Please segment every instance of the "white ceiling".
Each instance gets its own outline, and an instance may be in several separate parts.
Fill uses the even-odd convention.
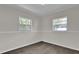
[[[42,16],[51,14],[52,13],[58,12],[75,6],[78,6],[74,4],[73,5],[67,4],[47,4],[43,5],[39,4],[24,4],[20,5],[17,5],[20,7],[28,10],[32,12],[37,14],[38,15]]]
[[[59,12],[63,10],[77,6],[79,5],[77,4],[44,4],[46,5],[38,4],[18,4],[14,5],[10,5],[11,7],[15,7],[19,9],[20,11],[20,9],[24,11],[28,11],[27,10],[31,13],[33,13],[39,16],[44,16],[49,15],[54,13]]]

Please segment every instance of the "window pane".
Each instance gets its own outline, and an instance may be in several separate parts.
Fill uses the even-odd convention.
[[[24,17],[19,17],[19,30],[22,31],[27,31],[31,30],[32,24],[32,20],[29,19]]]
[[[53,20],[53,27],[54,31],[67,31],[67,17],[62,17],[64,18],[60,18]]]

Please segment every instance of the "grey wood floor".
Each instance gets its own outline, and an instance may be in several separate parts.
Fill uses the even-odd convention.
[[[62,47],[52,44],[51,44],[44,42],[40,42],[38,43],[37,43],[27,46],[14,50],[3,53],[4,54],[79,54],[79,51],[74,50]]]

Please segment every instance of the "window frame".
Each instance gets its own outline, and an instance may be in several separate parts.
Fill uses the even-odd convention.
[[[68,17],[66,16],[65,17],[56,18],[52,20],[52,29],[53,31],[57,31],[57,32],[65,32],[68,31],[68,27],[67,26],[68,26]],[[56,24],[54,24],[54,22],[55,20],[60,21],[60,19],[63,19],[66,18],[66,24],[65,25],[66,27],[63,27],[67,29],[64,29],[62,28],[62,30],[56,30],[55,28],[57,27],[55,27]],[[62,21],[57,23],[61,23]],[[64,25],[64,24],[61,24],[61,25]],[[60,25],[59,26],[60,26]]]
[[[19,26],[18,30],[21,32],[29,32],[27,31],[31,32],[32,30],[32,19],[26,17],[20,16],[19,15],[18,25],[19,23],[18,28]],[[27,25],[26,23],[25,27],[24,25],[25,29],[22,28],[23,24],[20,24],[20,22],[21,20],[19,19],[24,18],[31,21],[31,24]],[[28,29],[26,28],[29,27]]]

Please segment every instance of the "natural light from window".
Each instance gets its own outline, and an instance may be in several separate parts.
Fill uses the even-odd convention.
[[[58,18],[53,20],[53,30],[56,31],[67,31],[67,17],[62,17],[64,18]]]
[[[32,20],[29,19],[25,17],[19,17],[19,30],[22,31],[30,31],[32,28]]]

